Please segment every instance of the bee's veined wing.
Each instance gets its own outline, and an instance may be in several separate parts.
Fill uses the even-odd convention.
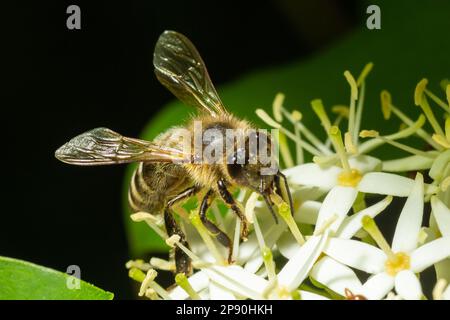
[[[200,55],[191,41],[181,34],[174,31],[165,31],[160,36],[155,47],[153,62],[155,69],[155,73],[159,81],[166,87],[178,98],[186,104],[197,107],[202,111],[206,112],[215,117],[227,112],[220,99],[211,81],[204,63]]]
[[[96,128],[75,137],[58,149],[55,153],[55,157],[63,162],[76,165],[100,165],[115,164],[146,161],[144,162],[167,162],[178,161],[185,159],[183,152],[177,149],[158,145],[152,142],[131,138],[125,137],[107,128]]]

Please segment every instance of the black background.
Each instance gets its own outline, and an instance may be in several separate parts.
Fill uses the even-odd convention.
[[[116,298],[134,298],[124,265],[129,258],[121,210],[121,195],[124,166],[79,168],[65,165],[54,159],[54,151],[71,137],[91,128],[105,126],[129,136],[138,136],[143,127],[172,96],[155,79],[151,62],[154,44],[162,30],[171,29],[184,33],[195,43],[205,60],[214,82],[218,85],[257,68],[287,62],[300,57],[307,57],[342,37],[365,17],[365,11],[354,1],[323,0],[319,1],[260,1],[256,2],[210,1],[41,1],[29,4],[21,2],[2,9],[2,79],[2,156],[6,163],[3,168],[3,204],[0,223],[0,255],[15,257],[65,271],[68,265],[76,264],[81,267],[83,279],[115,293]],[[81,30],[67,30],[66,25],[66,9],[71,3],[81,6]]]

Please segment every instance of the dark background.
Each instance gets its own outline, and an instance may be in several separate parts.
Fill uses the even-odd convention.
[[[54,151],[71,137],[91,128],[105,126],[129,136],[138,136],[143,127],[172,96],[157,81],[153,74],[152,55],[154,45],[162,30],[171,29],[182,32],[194,42],[205,59],[214,82],[219,85],[257,68],[284,63],[302,57],[307,57],[342,37],[356,25],[365,23],[365,10],[355,1],[324,0],[316,1],[260,1],[256,2],[202,1],[72,1],[42,1],[32,4],[19,3],[13,7],[4,8],[2,20],[2,63],[2,105],[3,157],[6,162],[3,173],[3,207],[0,223],[0,255],[18,258],[65,271],[68,265],[76,264],[81,267],[83,279],[115,293],[116,298],[134,298],[124,265],[129,258],[121,208],[121,197],[124,166],[79,168],[65,165],[54,159]],[[74,3],[81,7],[81,30],[67,30],[66,25],[66,7]]]

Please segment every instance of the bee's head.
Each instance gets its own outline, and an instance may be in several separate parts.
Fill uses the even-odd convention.
[[[274,176],[279,172],[274,153],[272,149],[272,145],[269,134],[257,131],[251,131],[245,138],[245,142],[241,148],[237,147],[229,159],[227,166],[227,171],[229,175],[234,181],[238,185],[249,188],[261,194],[269,194],[273,188]]]
[[[284,187],[287,193],[291,214],[293,210],[292,200],[286,178],[280,171],[278,167],[273,146],[269,135],[261,132],[253,132],[248,135],[245,140],[245,146],[242,151],[238,149],[230,157],[226,168],[229,176],[239,186],[245,187],[249,188],[263,196],[266,203],[274,218],[276,223],[279,223],[273,207],[274,203],[271,199],[271,195],[275,192],[281,194],[281,187],[280,180],[284,180]]]

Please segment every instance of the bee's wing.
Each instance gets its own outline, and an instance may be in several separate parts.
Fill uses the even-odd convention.
[[[153,62],[155,69],[155,73],[159,81],[166,87],[178,98],[186,104],[197,107],[202,111],[216,117],[227,112],[220,99],[211,81],[204,63],[200,55],[190,40],[181,34],[174,31],[165,31],[159,38],[156,45],[154,53]]]
[[[115,164],[146,161],[151,162],[164,162],[179,161],[183,159],[183,152],[177,149],[158,145],[148,141],[125,137],[107,128],[96,128],[75,137],[58,149],[55,153],[55,157],[63,162],[76,165],[100,165]]]

